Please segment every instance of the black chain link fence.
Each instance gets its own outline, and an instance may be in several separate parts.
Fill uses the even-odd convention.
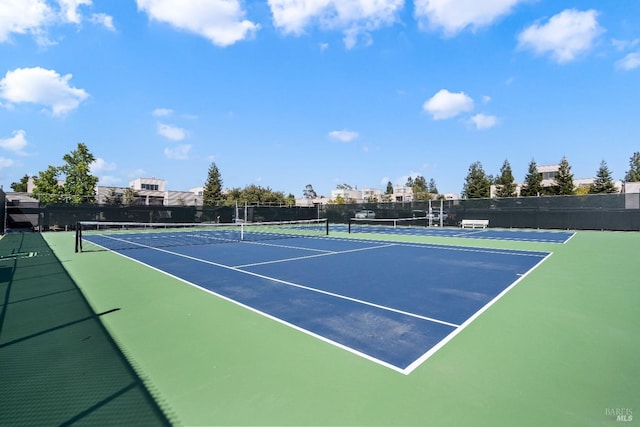
[[[434,223],[439,223],[441,210],[444,226],[457,226],[462,219],[487,219],[490,227],[544,229],[574,229],[599,230],[640,231],[640,193],[623,194],[529,197],[497,199],[481,199],[353,204],[318,205],[313,207],[244,205],[207,207],[197,206],[120,206],[89,204],[41,204],[37,202],[14,201],[7,197],[6,210],[6,230],[34,229],[38,231],[74,229],[77,221],[114,221],[164,223],[221,222],[227,223],[241,221],[251,222],[284,221],[303,219],[327,218],[330,223],[347,223],[359,210],[372,210],[377,218],[408,218],[433,214]]]

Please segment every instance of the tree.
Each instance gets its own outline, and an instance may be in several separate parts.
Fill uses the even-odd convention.
[[[640,152],[635,152],[631,157],[629,163],[631,168],[627,172],[625,176],[625,182],[640,182]]]
[[[612,174],[609,169],[604,159],[601,163],[596,175],[596,178],[594,182],[589,188],[589,194],[615,193],[617,190],[614,183],[612,178]]]
[[[393,193],[393,186],[391,182],[392,181],[388,181],[386,188],[385,194],[388,195],[394,194]]]
[[[216,202],[224,199],[222,192],[222,180],[221,175],[217,166],[213,161],[209,168],[208,173],[203,192],[203,206],[214,206]]]
[[[228,192],[226,200],[226,205],[232,205],[237,202],[246,203],[281,204],[287,203],[284,193],[275,191],[268,187],[263,187],[253,184],[247,186],[243,189],[234,188]]]
[[[505,160],[500,170],[500,176],[495,180],[496,190],[496,197],[502,198],[505,197],[516,197],[516,185],[512,170],[508,160]]]
[[[486,174],[480,162],[479,161],[472,163],[469,169],[468,174],[466,178],[462,193],[463,197],[468,199],[475,198],[486,198],[490,197],[490,192],[491,180]]]
[[[410,176],[409,176],[405,184],[406,187],[413,187],[414,183],[413,178]]]
[[[70,153],[62,156],[66,164],[60,167],[60,171],[65,175],[65,181],[63,185],[65,196],[68,197],[67,201],[73,203],[95,203],[96,188],[99,178],[91,174],[90,167],[95,160],[95,158],[86,145],[82,143],[78,143],[77,148]]]
[[[39,172],[38,176],[34,178],[34,184],[33,197],[43,203],[60,203],[64,201],[64,189],[59,183],[60,168],[52,166],[48,166],[48,168],[44,171]]]
[[[425,200],[430,200],[432,197],[428,190],[426,179],[419,174],[413,181],[413,187],[412,185],[413,193],[413,198],[418,201]]]
[[[311,184],[307,184],[305,187],[305,189],[303,191],[303,197],[308,199],[312,199],[317,198],[317,194],[312,185]]]
[[[558,172],[555,177],[555,182],[556,184],[553,188],[555,195],[575,195],[575,187],[573,181],[573,175],[566,155],[562,160],[559,166]]]
[[[27,192],[28,190],[28,182],[30,177],[26,174],[21,178],[20,182],[15,182],[10,185],[11,189],[15,192]]]
[[[104,200],[104,204],[109,205],[118,205],[122,204],[122,194],[116,192],[115,188],[110,188],[107,194],[105,195]]]
[[[521,189],[521,196],[525,197],[530,196],[539,196],[542,191],[542,175],[538,171],[536,162],[532,159],[529,164],[528,171],[527,175],[525,176],[525,180],[524,184]]]
[[[432,177],[429,181],[428,188],[429,193],[434,194],[439,194],[439,192],[437,188],[435,180]]]
[[[139,195],[138,194],[135,190],[129,187],[124,190],[122,197],[122,204],[126,206],[129,206],[136,205],[138,200]]]
[[[290,193],[286,198],[286,204],[292,206],[296,205],[296,200],[295,195],[294,195]]]
[[[336,189],[345,190],[351,190],[354,188],[350,185],[345,183],[343,184],[338,184],[336,187]]]

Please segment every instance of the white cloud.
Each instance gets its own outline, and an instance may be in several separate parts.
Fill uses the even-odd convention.
[[[442,29],[446,36],[454,36],[469,26],[474,30],[483,27],[489,26],[499,18],[510,13],[517,4],[521,3],[526,0],[414,0],[414,15],[421,29]]]
[[[345,130],[333,131],[329,132],[329,137],[333,138],[331,139],[336,139],[343,142],[350,142],[354,140],[359,136],[358,132],[348,130],[344,129]]]
[[[4,99],[10,103],[30,103],[43,105],[49,108],[53,116],[63,116],[78,107],[89,95],[85,90],[76,88],[69,85],[72,75],[68,74],[61,76],[54,70],[49,70],[38,67],[33,68],[20,68],[7,72],[5,76],[0,82],[0,98]]]
[[[442,89],[423,104],[423,108],[427,113],[431,114],[434,120],[448,119],[456,116],[462,113],[472,111],[474,107],[474,101],[467,95],[463,92],[453,93],[445,89]]]
[[[169,159],[176,160],[184,160],[188,159],[188,156],[192,146],[188,144],[181,145],[172,148],[170,147],[165,148],[164,152],[165,156]]]
[[[623,59],[617,60],[615,64],[616,68],[623,70],[628,71],[638,68],[640,68],[640,52],[628,53]]]
[[[287,34],[302,35],[309,26],[317,26],[323,29],[336,29],[343,32],[345,46],[349,49],[355,46],[361,40],[366,46],[372,42],[370,32],[395,23],[398,19],[398,15],[404,7],[404,0],[268,0],[272,13],[274,26]]]
[[[91,173],[96,174],[107,171],[112,171],[117,169],[117,165],[114,163],[110,163],[101,158],[96,158],[94,162],[90,164]]]
[[[491,128],[495,126],[498,122],[498,120],[496,116],[479,113],[471,117],[470,120],[476,127],[476,129],[482,130]]]
[[[158,123],[157,130],[158,134],[170,140],[175,141],[179,141],[183,140],[187,137],[188,133],[185,129],[174,126],[161,123]]]
[[[88,6],[92,5],[92,0],[57,0],[59,4],[61,11],[61,18],[67,22],[78,24],[81,22],[81,16],[78,10],[79,6]]]
[[[10,167],[14,164],[13,160],[2,157],[0,157],[0,169],[4,169],[5,168]]]
[[[12,137],[4,139],[0,139],[0,148],[10,151],[14,152],[19,155],[25,155],[24,150],[28,143],[26,137],[26,132],[23,130],[17,130],[12,132]]]
[[[622,51],[633,48],[639,44],[640,44],[640,39],[636,38],[637,39],[629,40],[625,40],[611,39],[611,43],[616,50],[621,51]]]
[[[102,186],[115,186],[121,183],[122,179],[120,178],[108,175],[103,176],[99,177],[99,184]]]
[[[593,10],[583,11],[572,9],[567,9],[552,17],[544,24],[535,23],[526,29],[518,35],[519,48],[530,49],[539,55],[548,53],[559,63],[569,62],[591,49],[597,36],[604,31],[597,22],[597,11]]]
[[[156,108],[152,113],[153,116],[158,117],[164,117],[173,114],[173,110],[164,108]]]
[[[102,13],[96,13],[92,14],[89,20],[95,24],[104,26],[107,29],[111,31],[116,31],[115,27],[113,23],[113,17],[109,15]]]
[[[48,46],[56,43],[48,39],[47,30],[50,26],[65,24],[80,24],[83,19],[81,12],[81,6],[92,6],[92,0],[36,0],[0,0],[0,43],[8,41],[11,34],[29,34],[33,36],[38,44],[42,46]],[[113,31],[115,30],[112,17],[102,13],[92,14],[89,21],[100,24]]]
[[[190,1],[178,0],[136,0],[138,9],[145,12],[151,19],[169,24],[178,29],[184,30],[205,37],[214,44],[222,47],[231,45],[239,41],[253,37],[254,33],[259,29],[259,25],[248,20],[244,19],[245,13],[238,0],[194,0]]]
[[[0,4],[0,43],[8,40],[9,34],[14,33],[18,34],[37,33],[42,26],[53,17],[53,11],[47,4],[45,0],[3,0]]]

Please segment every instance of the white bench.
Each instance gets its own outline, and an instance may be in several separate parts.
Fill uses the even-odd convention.
[[[487,227],[489,223],[489,220],[469,219],[463,219],[460,225],[463,229],[468,227],[473,228],[483,228],[483,229]]]

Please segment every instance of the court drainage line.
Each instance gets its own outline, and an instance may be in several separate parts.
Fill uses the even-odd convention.
[[[396,246],[395,244],[388,244],[379,246],[363,248],[354,249],[342,251],[335,251],[327,252],[320,254],[303,256],[284,259],[278,260],[267,261],[255,263],[240,265],[233,266],[233,268],[243,268],[255,266],[272,264],[284,262],[322,257],[325,256],[338,255],[355,252],[377,249],[389,247]],[[278,244],[273,246],[278,247]]]
[[[383,310],[400,314],[415,318],[456,328],[458,328],[460,325],[445,321],[404,311],[362,300],[298,284],[248,271],[235,267],[217,263],[212,261],[202,259],[187,255],[174,252],[160,248],[156,248],[133,242],[125,241],[128,243],[132,243],[138,246],[149,249],[177,256],[211,265],[252,276],[282,284],[322,294],[336,298],[358,303]],[[111,239],[121,241],[123,240],[115,238],[108,236],[104,236]],[[389,246],[395,246],[392,244]]]

